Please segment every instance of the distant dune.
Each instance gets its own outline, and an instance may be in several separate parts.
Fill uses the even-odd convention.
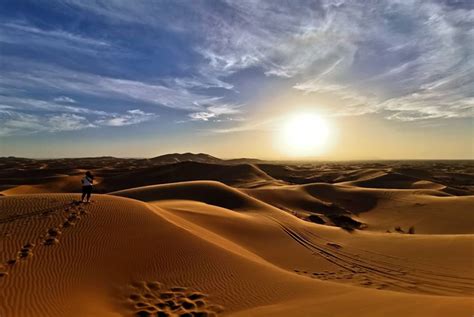
[[[0,158],[0,316],[326,316],[471,316],[474,291],[474,265],[472,251],[474,240],[474,163],[469,161],[449,162],[370,162],[282,164],[218,159],[208,155],[187,153],[164,156],[154,159],[117,159],[109,157],[80,159],[40,160]],[[81,175],[91,169],[98,181],[92,204],[77,204]]]

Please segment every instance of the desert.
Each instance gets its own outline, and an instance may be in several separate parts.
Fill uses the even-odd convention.
[[[473,248],[474,164],[470,161],[360,162],[319,162],[287,163],[252,160],[228,161],[190,153],[174,155],[173,163],[161,158],[139,159],[98,158],[37,160],[8,157],[1,159],[0,233],[1,237],[0,316],[354,316],[462,316],[472,313],[472,296],[474,291]],[[91,203],[80,203],[80,178],[86,170],[91,170],[97,180]]]

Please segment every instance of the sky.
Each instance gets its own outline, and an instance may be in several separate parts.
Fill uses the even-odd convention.
[[[369,0],[257,1],[253,0],[219,1],[176,1],[2,0],[0,7],[0,155],[45,158],[113,155],[120,157],[149,157],[172,152],[203,152],[225,158],[254,157],[269,159],[287,159],[293,156],[283,149],[279,133],[287,118],[296,113],[311,113],[323,118],[330,128],[327,147],[308,154],[309,158],[342,159],[474,159],[474,2],[470,0]]]

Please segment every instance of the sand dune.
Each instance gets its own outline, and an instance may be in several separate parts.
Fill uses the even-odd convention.
[[[262,209],[270,207],[266,204],[245,194],[238,190],[215,181],[191,181],[178,183],[159,185],[155,185],[124,190],[110,193],[109,194],[127,197],[143,201],[174,200],[191,200],[234,210]]]
[[[376,236],[365,235],[352,245],[346,232],[303,222],[279,210],[271,207],[250,212],[254,207],[250,198],[244,213],[194,201],[165,200],[160,203],[144,203],[134,200],[109,196],[96,196],[95,202],[87,206],[70,204],[74,196],[66,194],[2,197],[3,214],[1,220],[3,243],[2,255],[9,255],[4,271],[9,274],[2,277],[2,315],[37,316],[131,315],[143,310],[154,311],[174,309],[180,313],[196,311],[246,315],[271,313],[282,316],[296,312],[302,315],[321,311],[332,312],[342,316],[351,314],[340,303],[347,300],[352,302],[351,311],[367,311],[376,315],[408,314],[416,306],[418,316],[435,316],[454,312],[465,313],[470,312],[473,286],[469,279],[473,272],[461,272],[460,263],[468,259],[468,255],[461,257],[442,242],[438,248],[454,256],[457,268],[445,269],[441,255],[425,266],[415,260],[401,265],[395,254],[403,241],[389,241],[391,248],[383,247]],[[359,261],[354,255],[363,253],[362,245],[373,253],[369,261]],[[352,301],[353,296],[357,298],[371,297],[370,303]],[[321,236],[311,237],[307,231],[315,227]],[[430,303],[436,298],[435,309]],[[433,248],[433,242],[424,242]],[[435,271],[439,278],[433,278]]]
[[[440,169],[433,173],[417,166],[388,166],[375,163],[360,165],[325,164],[321,166],[260,164],[215,164],[188,162],[156,166],[147,161],[133,160],[132,168],[119,159],[103,158],[103,166],[92,159],[83,159],[84,164],[96,165],[100,189],[108,195],[94,195],[92,204],[75,204],[77,189],[79,178],[87,165],[66,166],[71,161],[60,161],[57,165],[24,159],[18,162],[25,171],[33,165],[41,169],[28,184],[14,174],[15,163],[9,157],[6,170],[0,173],[5,181],[0,203],[0,316],[246,316],[468,316],[472,314],[472,297],[474,293],[473,218],[474,195],[466,195],[472,183],[469,172],[460,177],[463,166],[435,165]],[[365,225],[350,230],[337,220],[340,215]],[[311,216],[321,217],[322,224],[313,223]],[[326,182],[305,182],[327,178]]]
[[[382,172],[376,172],[374,176],[374,174],[365,175],[359,178],[355,181],[343,182],[340,184],[355,185],[353,186],[372,188],[380,188],[403,189],[430,189],[441,190],[446,188],[447,186],[407,175],[391,172],[386,173]]]
[[[278,183],[278,181],[272,178],[253,165],[248,164],[230,165],[222,165],[192,162],[182,162],[163,166],[159,168],[155,166],[137,171],[133,171],[106,178],[103,183],[98,186],[98,191],[107,192],[147,185],[194,180],[216,180],[230,185],[237,186],[253,187],[271,183]]]

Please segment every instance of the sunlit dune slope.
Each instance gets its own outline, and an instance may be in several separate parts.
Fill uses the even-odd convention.
[[[344,214],[367,225],[364,230],[384,232],[388,231],[395,232],[397,227],[406,233],[413,227],[414,233],[435,234],[467,234],[474,233],[474,215],[471,211],[474,205],[474,196],[454,196],[442,191],[427,189],[403,189],[367,188],[358,187],[346,184],[333,184],[318,183],[314,184],[278,186],[243,190],[247,194],[262,201],[286,211],[294,213],[304,218],[314,214],[319,216],[328,223],[331,215]]]

